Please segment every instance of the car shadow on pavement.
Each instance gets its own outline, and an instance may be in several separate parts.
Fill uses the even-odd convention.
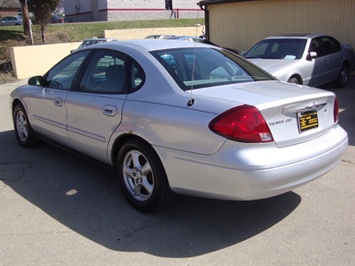
[[[355,109],[355,101],[354,103],[355,95],[355,75],[351,75],[348,83],[345,88],[337,88],[335,84],[331,83],[322,86],[319,88],[334,92],[338,98],[339,110],[339,124],[345,129],[348,134],[349,141],[349,145],[355,146],[355,125],[354,121]]]
[[[292,192],[268,199],[255,201],[243,202],[222,201],[183,196],[179,196],[175,204],[167,209],[149,214],[141,213],[133,209],[125,200],[118,187],[113,171],[52,146],[44,144],[34,149],[23,149],[17,144],[13,131],[0,132],[1,145],[0,166],[1,178],[4,183],[3,189],[8,186],[17,193],[43,211],[40,215],[48,215],[71,230],[109,249],[124,252],[144,252],[156,256],[176,258],[193,257],[223,249],[229,246],[234,245],[253,237],[280,222],[297,208],[301,201],[301,197]],[[34,216],[27,219],[36,219]],[[32,215],[38,215],[37,211]]]

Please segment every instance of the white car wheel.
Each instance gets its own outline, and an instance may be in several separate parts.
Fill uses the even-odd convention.
[[[297,76],[293,76],[287,81],[290,83],[297,84],[301,84],[300,78],[296,77]]]

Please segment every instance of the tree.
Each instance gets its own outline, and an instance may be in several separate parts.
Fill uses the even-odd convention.
[[[23,23],[24,33],[25,35],[29,35],[31,34],[30,27],[29,11],[28,10],[27,0],[19,0],[19,1],[21,5],[21,10],[23,19]]]
[[[3,0],[2,5],[1,3],[0,8],[2,8],[4,6],[9,2],[11,1],[9,0]]]
[[[42,41],[43,45],[46,41],[45,40],[45,30],[46,26],[50,21],[52,12],[56,9],[60,1],[61,0],[28,0],[29,2],[29,8],[31,12],[33,12],[37,23],[39,23],[42,36]]]

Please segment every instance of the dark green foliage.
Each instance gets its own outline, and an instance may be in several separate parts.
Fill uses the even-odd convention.
[[[31,0],[29,1],[28,2],[28,7],[30,11],[34,13],[35,19],[36,21],[40,26],[41,31],[42,35],[42,42],[45,43],[45,35],[44,33],[46,25],[50,22],[52,12],[55,10],[58,5],[60,1],[61,0]]]
[[[47,24],[50,20],[51,15],[58,5],[60,1],[61,0],[29,0],[28,3],[29,10],[34,13],[36,20],[39,24],[43,24],[41,23]]]

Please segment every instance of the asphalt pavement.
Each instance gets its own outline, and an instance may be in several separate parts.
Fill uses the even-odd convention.
[[[13,130],[9,105],[9,92],[26,81],[0,85],[0,265],[313,265],[355,265],[355,130],[355,77],[351,76],[350,84],[344,89],[336,89],[330,84],[322,88],[335,92],[339,99],[340,123],[349,134],[349,146],[339,165],[324,176],[291,192],[270,199],[247,202],[222,201],[180,196],[175,204],[166,210],[149,214],[138,213],[128,205],[120,191],[112,171],[52,146],[44,144],[34,149],[24,149],[17,144]]]

